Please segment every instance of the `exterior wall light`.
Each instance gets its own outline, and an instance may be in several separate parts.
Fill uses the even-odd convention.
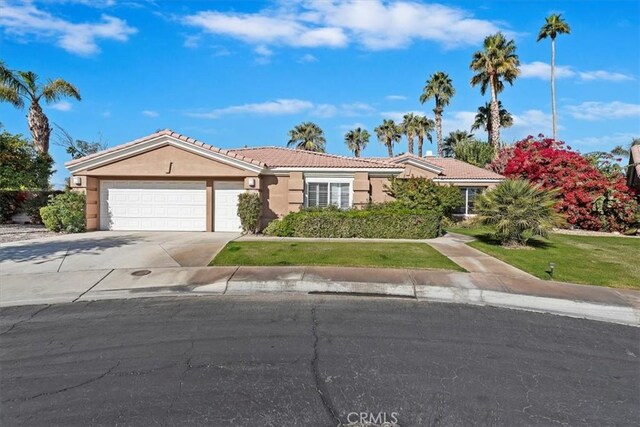
[[[254,178],[250,178],[248,182],[250,187],[255,187],[256,185],[256,179]]]
[[[79,176],[74,176],[73,179],[73,185],[76,186],[81,186],[82,182],[82,178]]]

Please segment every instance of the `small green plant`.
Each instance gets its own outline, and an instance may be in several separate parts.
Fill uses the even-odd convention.
[[[528,240],[535,235],[545,237],[554,227],[563,224],[562,216],[555,211],[557,191],[543,190],[539,185],[531,184],[528,180],[505,180],[504,181],[475,199],[476,222],[492,227],[494,231],[494,237],[507,247],[520,247],[525,246]]]
[[[252,193],[246,192],[240,194],[238,197],[238,215],[240,218],[242,230],[246,233],[256,234],[259,230],[260,224],[260,218],[262,206],[260,195],[257,193]]]
[[[458,208],[464,205],[464,199],[460,191],[457,187],[449,186],[439,186],[431,180],[421,177],[416,178],[391,178],[389,185],[385,186],[385,192],[394,198],[399,203],[410,209],[415,209],[429,211],[440,211],[446,216],[450,216]]]
[[[85,197],[83,194],[69,191],[55,196],[50,196],[48,204],[40,209],[40,214],[43,222],[47,229],[57,232],[74,233],[83,232],[86,230],[85,219]]]

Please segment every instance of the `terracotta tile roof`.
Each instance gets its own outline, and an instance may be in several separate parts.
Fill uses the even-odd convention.
[[[439,176],[442,178],[453,179],[505,179],[505,177],[492,171],[452,158],[429,157],[425,157],[424,160],[429,163],[437,166],[443,169],[443,173]]]
[[[105,154],[110,154],[130,147],[134,145],[143,143],[161,136],[170,136],[177,139],[211,151],[249,163],[264,167],[267,165],[253,158],[245,157],[238,153],[233,152],[229,150],[224,150],[204,143],[193,138],[188,137],[173,131],[169,129],[165,129],[152,134],[121,145],[116,146],[103,151],[64,163],[67,167],[94,158],[99,157]]]
[[[440,173],[439,178],[444,179],[504,179],[505,177],[489,170],[475,166],[470,164],[453,158],[429,156],[421,158],[417,156],[409,154],[405,154],[390,158],[370,158],[378,161],[397,162],[401,164],[403,160],[413,158],[442,169],[442,173]]]
[[[401,165],[391,163],[387,161],[350,157],[292,149],[281,147],[255,147],[230,150],[230,151],[246,157],[252,158],[265,164],[269,167],[289,167],[312,168],[363,168],[361,169],[374,168],[399,169]]]

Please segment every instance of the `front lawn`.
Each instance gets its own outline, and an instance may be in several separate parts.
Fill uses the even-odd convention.
[[[549,261],[556,264],[553,279],[559,281],[624,288],[640,289],[640,239],[609,236],[604,237],[551,234],[549,239],[535,238],[529,243],[534,249],[508,249],[491,239],[490,230],[486,228],[456,228],[448,231],[476,237],[478,240],[469,243],[469,245],[542,279],[549,279]]]
[[[415,268],[445,269],[449,270],[464,271],[462,268],[425,243],[361,242],[334,242],[251,241],[247,242],[229,242],[211,262],[211,266],[243,265],[248,266],[338,266],[361,267]]]

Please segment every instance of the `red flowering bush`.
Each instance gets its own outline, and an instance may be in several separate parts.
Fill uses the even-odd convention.
[[[560,189],[560,201],[556,207],[558,211],[564,214],[568,223],[585,230],[625,231],[635,220],[635,214],[638,204],[634,197],[634,190],[628,188],[622,175],[606,176],[586,158],[561,142],[539,135],[538,139],[530,136],[501,151],[489,168],[510,178],[522,178],[541,185],[545,189]]]

